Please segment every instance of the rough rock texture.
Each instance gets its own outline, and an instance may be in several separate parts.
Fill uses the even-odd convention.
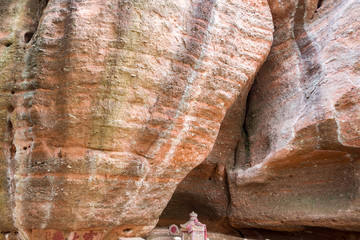
[[[143,0],[0,0],[0,139],[2,151],[0,157],[0,230],[7,239],[115,239],[120,236],[143,236],[155,226],[160,216],[159,225],[186,222],[188,212],[195,210],[211,230],[236,235],[238,230],[252,236],[263,233],[275,238],[304,236],[309,239],[308,231],[318,231],[313,236],[328,236],[329,229],[337,229],[333,236],[359,236],[345,231],[360,231],[360,31],[360,1],[352,0]],[[275,31],[271,51],[273,26]],[[259,71],[269,51],[269,57]],[[284,234],[275,231],[293,231]]]
[[[274,41],[269,57],[257,76],[248,99],[249,104],[245,123],[246,137],[249,147],[246,159],[237,159],[237,167],[229,173],[231,200],[231,208],[229,217],[232,225],[238,228],[265,228],[275,230],[298,231],[307,226],[329,228],[353,231],[360,231],[360,195],[359,180],[360,168],[360,74],[359,70],[360,48],[360,2],[352,0],[307,1],[303,0],[281,1],[273,0],[269,1],[274,21]],[[250,163],[250,167],[244,166],[244,162]]]
[[[245,113],[244,101],[236,102],[228,112],[223,122],[213,150],[204,162],[190,173],[179,185],[160,219],[160,224],[167,224],[181,214],[182,209],[196,209],[212,230],[235,234],[234,230],[227,225],[228,201],[232,200],[229,216],[232,225],[248,237],[268,237],[272,239],[314,239],[347,238],[359,237],[360,233],[331,230],[336,229],[360,232],[359,207],[360,101],[359,85],[360,81],[359,66],[359,1],[270,1],[275,29],[272,50],[266,62],[258,74],[248,99],[245,127],[242,126]],[[226,179],[218,172],[229,173],[230,195],[228,194]],[[261,230],[265,228],[280,231],[290,231],[293,233],[285,233]]]
[[[19,137],[15,135],[14,127],[18,128],[18,133],[22,132],[23,137],[28,134],[26,126],[21,124],[28,114],[27,104],[31,104],[29,100],[31,92],[25,94],[24,89],[30,89],[34,87],[31,82],[24,81],[21,85],[16,86],[16,81],[22,82],[22,68],[24,65],[24,58],[25,54],[28,49],[28,43],[36,29],[41,16],[42,12],[46,5],[46,1],[20,1],[2,0],[0,6],[0,84],[1,88],[0,97],[0,139],[2,151],[0,153],[0,230],[4,232],[15,230],[13,214],[14,204],[13,198],[15,194],[15,185],[13,171],[15,167],[14,159],[16,154],[17,147],[19,151],[24,151],[28,148],[27,143],[21,143],[21,146],[15,146],[14,139]],[[23,105],[19,102],[18,110],[23,110],[16,115],[15,109],[17,100],[15,94],[18,90],[23,91],[22,96],[24,96]],[[21,89],[16,88],[21,87]]]
[[[270,50],[273,28],[269,6],[265,0],[193,0],[160,1],[96,0],[42,0],[2,0],[0,6],[0,41],[1,121],[0,195],[0,232],[17,231],[22,239],[115,239],[119,236],[140,236],[146,234],[156,223],[177,185],[189,171],[203,161],[212,148],[225,113],[239,95],[246,96],[255,75]]]
[[[238,232],[230,225],[227,217],[230,200],[226,169],[234,166],[236,157],[236,152],[241,152],[236,148],[244,146],[243,137],[243,125],[246,107],[245,109],[247,92],[243,92],[238,97],[227,113],[222,123],[213,149],[205,161],[189,173],[186,177],[177,187],[170,201],[160,217],[159,226],[167,226],[173,223],[181,224],[187,221],[187,212],[194,211],[199,214],[199,218],[202,223],[206,223],[209,230],[229,234],[238,235]]]
[[[347,239],[360,234],[331,230],[331,228],[355,231],[360,231],[359,216],[359,188],[358,171],[360,131],[359,56],[359,1],[269,1],[271,8],[275,27],[273,48],[266,62],[258,74],[248,100],[246,123],[243,128],[245,110],[244,101],[236,102],[228,112],[223,122],[213,150],[204,162],[190,173],[179,185],[167,207],[161,216],[159,224],[167,224],[173,219],[177,219],[183,209],[195,209],[200,213],[201,221],[206,222],[211,230],[235,234],[234,230],[229,227],[227,219],[229,198],[231,200],[230,219],[232,225],[248,237],[268,237],[272,239],[297,239],[303,237],[307,239],[328,239],[331,234]],[[223,173],[229,172],[231,195],[228,193],[226,179],[218,174],[219,170],[225,166]],[[260,230],[263,228],[284,231],[297,231],[292,233],[284,233]],[[236,161],[236,168],[232,168]]]

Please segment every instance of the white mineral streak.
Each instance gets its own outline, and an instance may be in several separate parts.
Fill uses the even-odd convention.
[[[45,209],[45,217],[43,222],[41,226],[42,229],[45,229],[47,226],[49,218],[50,220],[52,210],[54,205],[53,200],[54,202],[54,197],[57,195],[55,179],[53,176],[48,176],[49,181],[51,188],[50,194],[47,204],[46,202],[44,207]]]
[[[96,168],[97,161],[97,157],[96,157],[94,152],[91,152],[91,154],[89,154],[89,158],[90,166],[89,164],[90,171],[90,175],[88,179],[88,183],[91,184],[91,183],[94,179],[96,175],[97,171],[97,166]]]
[[[165,142],[170,141],[164,137],[170,136],[173,129],[175,125],[176,121],[181,114],[189,110],[190,101],[192,96],[190,96],[193,85],[196,78],[198,74],[197,70],[200,68],[201,64],[206,52],[206,48],[204,48],[204,45],[207,46],[209,33],[214,23],[215,16],[216,10],[215,12],[216,5],[212,9],[211,18],[209,22],[200,57],[196,62],[194,69],[191,73],[187,80],[187,84],[178,107],[176,114],[172,123],[166,131],[162,135],[160,139],[155,143],[155,147],[151,155],[155,156]],[[167,166],[172,158],[178,146],[183,139],[185,133],[186,134],[190,128],[191,122],[194,118],[189,116],[185,116],[185,121],[183,126],[180,132],[175,139],[171,140],[171,146],[165,157],[161,162],[157,171],[155,173],[159,175],[165,171]],[[125,204],[124,208],[131,206],[138,200],[139,192],[150,187],[146,180],[149,173],[149,170],[144,175],[136,184],[137,188],[135,192],[130,195],[129,201]]]
[[[202,65],[204,57],[207,53],[209,42],[214,24],[216,24],[217,19],[216,14],[218,13],[217,8],[219,5],[223,4],[221,0],[218,0],[214,6],[211,10],[211,17],[207,26],[206,33],[204,38],[204,42],[201,48],[201,53],[199,59],[197,60],[193,70],[191,74],[187,80],[188,83],[185,90],[176,113],[176,119],[182,112],[188,112],[191,105],[191,101],[196,101],[197,97],[200,95],[201,91],[193,91],[194,82],[198,75],[198,71]],[[171,140],[171,146],[165,157],[161,162],[160,167],[156,173],[159,174],[163,173],[166,170],[169,163],[173,158],[178,146],[179,146],[188,132],[192,124],[192,122],[196,120],[196,118],[186,115],[185,120],[183,126],[178,134],[175,139]],[[198,158],[194,161],[198,162]]]

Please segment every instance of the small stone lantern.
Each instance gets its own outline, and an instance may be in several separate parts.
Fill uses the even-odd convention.
[[[187,223],[183,224],[180,225],[181,229],[181,236],[182,240],[207,240],[207,236],[206,225],[199,222],[197,218],[198,216],[195,212],[191,212],[193,213],[190,213],[190,219]]]

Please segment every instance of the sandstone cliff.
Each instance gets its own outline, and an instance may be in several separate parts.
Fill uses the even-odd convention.
[[[116,239],[120,236],[144,236],[157,224],[181,223],[186,220],[188,212],[195,210],[212,231],[241,235],[262,229],[265,235],[272,231],[298,232],[316,228],[335,229],[341,231],[360,232],[359,170],[360,138],[360,2],[356,0],[141,0],[0,0],[0,126],[1,130],[0,185],[0,237],[24,239]]]
[[[345,236],[355,237],[360,235],[350,231],[360,232],[359,206],[360,96],[359,52],[360,48],[359,1],[294,1],[269,1],[274,24],[274,40],[269,56],[257,75],[247,100],[247,109],[236,101],[225,117],[213,150],[204,162],[190,173],[179,186],[160,220],[165,223],[179,215],[179,206],[186,205],[202,211],[208,224],[224,232],[232,232],[228,222],[243,233],[261,233],[260,229],[295,232],[283,238],[271,231],[261,231],[266,236],[272,236],[276,239],[308,239],[313,235],[313,239],[340,239]],[[188,194],[194,201],[180,198],[184,194]],[[221,176],[220,172],[227,174],[228,178]],[[204,176],[201,182],[196,175]],[[206,212],[202,207],[212,210]],[[190,191],[195,186],[196,192]]]
[[[0,50],[2,155],[1,166],[0,231],[5,232],[17,232],[22,239],[43,239],[82,238],[115,239],[119,236],[142,236],[154,227],[177,185],[189,171],[202,162],[212,149],[225,113],[239,95],[243,96],[240,104],[245,105],[245,98],[256,74],[268,55],[272,41],[273,24],[268,2],[255,0],[216,1],[206,0],[189,1],[93,0],[89,1],[67,0],[28,0],[4,1],[0,5],[1,18],[0,25],[1,46]]]
[[[275,30],[272,48],[266,62],[258,74],[248,99],[249,104],[244,128],[248,145],[246,158],[238,159],[236,169],[231,171],[229,180],[232,198],[230,216],[233,227],[264,227],[277,230],[299,230],[306,226],[313,226],[360,231],[359,204],[360,110],[360,75],[358,69],[360,54],[360,24],[359,19],[360,1],[325,1],[321,2],[300,0],[298,1],[270,1]],[[243,167],[244,163],[249,163],[251,167]]]

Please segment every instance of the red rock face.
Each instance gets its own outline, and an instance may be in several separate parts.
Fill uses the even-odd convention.
[[[214,147],[209,155],[198,167],[191,171],[181,183],[177,187],[170,201],[160,217],[158,226],[167,226],[172,223],[182,224],[188,220],[185,212],[189,212],[194,211],[199,214],[201,222],[206,223],[208,231],[220,232],[235,235],[239,234],[230,224],[228,220],[228,212],[230,196],[227,179],[227,169],[234,167],[236,156],[236,152],[240,154],[244,153],[243,130],[242,126],[244,121],[247,92],[244,91],[242,95],[241,93],[228,111],[221,125]]]
[[[359,234],[334,230],[335,229],[359,231],[358,205],[359,115],[359,74],[358,70],[359,30],[358,22],[354,23],[357,18],[358,3],[347,1],[336,2],[312,1],[270,1],[275,27],[273,48],[266,62],[258,74],[248,100],[247,120],[243,129],[243,120],[245,113],[244,101],[235,102],[223,121],[213,150],[204,162],[190,173],[179,185],[158,223],[165,225],[172,221],[184,222],[185,219],[177,220],[182,213],[182,209],[196,209],[200,214],[201,221],[206,222],[211,230],[235,234],[234,230],[228,224],[228,201],[231,200],[230,216],[231,224],[246,236],[256,238],[262,234],[267,237],[277,239],[327,239],[331,236],[339,239],[345,236],[355,237]],[[224,172],[229,172],[230,194],[226,178],[218,177],[218,166],[226,166]],[[290,233],[280,233],[269,231],[250,230],[245,228],[269,229],[284,231],[297,231]]]
[[[258,74],[248,99],[249,105],[245,126],[249,148],[247,159],[237,159],[237,168],[230,173],[231,210],[230,217],[232,225],[238,228],[247,227],[280,230],[301,230],[305,226],[323,227],[359,231],[359,188],[360,126],[360,77],[358,69],[360,54],[360,28],[359,15],[360,5],[358,1],[322,1],[317,5],[317,1],[270,1],[275,26],[274,41],[269,57]],[[251,163],[250,167],[244,166],[244,162]]]
[[[270,10],[266,1],[212,1],[208,0],[188,1],[120,1],[110,0],[72,1],[68,0],[52,1],[6,1],[1,6],[0,57],[0,70],[2,91],[1,102],[2,155],[0,165],[0,207],[0,231],[18,231],[22,238],[37,239],[115,239],[119,236],[142,236],[153,228],[177,185],[189,171],[202,162],[212,149],[225,113],[239,95],[246,96],[255,74],[267,57],[272,40],[272,24]]]
[[[140,1],[112,0],[102,1],[42,0],[10,1],[4,0],[0,6],[0,78],[2,90],[0,97],[1,156],[0,161],[0,232],[18,232],[14,238],[29,239],[77,239],[81,240],[116,239],[120,236],[143,236],[155,226],[162,212],[159,224],[184,223],[189,211],[197,211],[210,230],[234,234],[243,228],[262,228],[279,231],[300,231],[316,227],[339,229],[338,234],[348,231],[359,231],[360,85],[359,1],[349,0],[334,1],[298,0],[252,0]],[[275,28],[273,46],[272,41],[273,23]]]

